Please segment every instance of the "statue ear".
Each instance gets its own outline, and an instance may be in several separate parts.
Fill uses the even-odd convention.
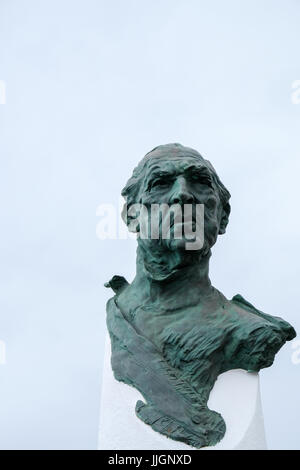
[[[125,224],[128,225],[128,221],[127,218],[128,220],[127,211],[127,202],[125,202],[125,204],[123,206],[121,213],[121,217]]]
[[[219,230],[219,234],[223,234],[226,232],[226,228],[229,220],[230,210],[231,210],[230,205],[229,203],[226,203],[225,207],[224,205],[223,208],[222,213]]]
[[[135,217],[130,217],[132,216],[128,215],[128,211],[131,206],[128,206],[127,203],[125,203],[122,210],[121,215],[121,217],[124,222],[127,226],[129,231],[133,233],[138,233],[140,230],[139,224],[137,218]]]

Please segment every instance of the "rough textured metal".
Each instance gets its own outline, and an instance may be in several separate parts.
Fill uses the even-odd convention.
[[[229,193],[218,177],[212,165],[194,150],[178,144],[168,144],[156,148],[147,154],[135,169],[122,193],[128,202],[122,215],[130,227],[132,220],[126,216],[132,204],[141,203],[149,208],[153,204],[204,204],[205,210],[204,229],[204,243],[201,249],[188,251],[185,239],[155,239],[138,237],[136,277],[130,285],[122,276],[115,276],[106,284],[117,294],[107,303],[107,324],[112,344],[112,367],[115,378],[137,388],[145,398],[145,402],[138,401],[135,408],[137,416],[156,431],[197,448],[216,444],[224,435],[226,428],[222,415],[206,407],[209,395],[218,375],[231,369],[241,368],[250,371],[258,371],[262,368],[272,365],[275,355],[285,342],[295,337],[295,331],[290,324],[278,317],[268,315],[257,309],[240,295],[236,295],[230,300],[212,286],[208,275],[211,250],[219,234],[225,233],[230,212]]]

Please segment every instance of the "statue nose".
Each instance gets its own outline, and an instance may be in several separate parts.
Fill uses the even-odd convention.
[[[185,204],[194,202],[194,197],[192,193],[190,191],[187,185],[185,178],[178,178],[175,183],[174,186],[174,191],[170,199],[170,203],[173,204],[178,204],[183,203]]]

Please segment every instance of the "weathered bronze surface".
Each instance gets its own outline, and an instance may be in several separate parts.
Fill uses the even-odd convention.
[[[132,222],[128,212],[133,204],[140,203],[147,207],[153,204],[204,204],[204,244],[199,250],[186,250],[186,239],[164,239],[138,238],[136,276],[130,285],[122,276],[115,276],[107,283],[116,293],[107,303],[107,323],[112,345],[112,368],[116,379],[133,386],[141,392],[146,402],[138,401],[136,405],[136,415],[156,431],[197,448],[216,444],[224,435],[226,428],[222,415],[206,407],[209,395],[218,375],[231,369],[241,368],[250,371],[258,371],[262,368],[271,366],[275,355],[285,342],[296,337],[292,326],[281,318],[268,315],[257,309],[239,294],[229,300],[211,284],[208,273],[211,250],[219,234],[225,233],[230,211],[229,192],[221,182],[211,164],[196,151],[178,144],[169,144],[157,147],[147,154],[135,169],[121,194],[128,200],[122,215],[129,226]]]

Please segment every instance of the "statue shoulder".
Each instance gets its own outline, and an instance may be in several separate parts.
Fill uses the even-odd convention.
[[[297,335],[292,325],[280,317],[267,314],[262,311],[258,309],[252,304],[245,299],[242,295],[238,294],[231,299],[231,302],[246,311],[254,314],[270,323],[280,329],[284,337],[285,341],[291,340]]]
[[[295,337],[296,333],[293,327],[287,322],[280,317],[269,315],[259,310],[239,294],[233,297],[229,302],[234,309],[233,319],[234,317],[231,340],[225,346],[224,351],[226,359],[226,370],[233,368],[242,368],[249,371],[258,371],[262,368],[269,367],[273,363],[275,355],[284,344]]]

